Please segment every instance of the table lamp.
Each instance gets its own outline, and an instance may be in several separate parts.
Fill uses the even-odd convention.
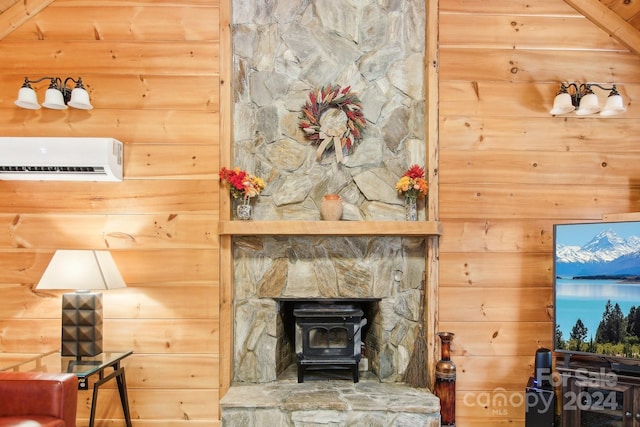
[[[83,356],[94,356],[101,353],[103,340],[102,327],[103,323],[102,294],[91,290],[102,290],[122,288],[126,285],[109,251],[83,250],[57,250],[35,289],[75,289],[74,293],[66,293],[62,295],[62,323],[61,356],[75,356],[78,360]]]

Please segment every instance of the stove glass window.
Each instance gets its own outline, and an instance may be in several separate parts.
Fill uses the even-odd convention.
[[[325,328],[323,327],[314,327],[308,331],[309,337],[309,348],[313,349],[334,348],[347,348],[348,344],[348,333],[347,329],[340,327]]]

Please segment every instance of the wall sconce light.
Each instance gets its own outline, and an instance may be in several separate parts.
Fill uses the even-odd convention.
[[[550,114],[555,115],[566,114],[575,111],[576,115],[583,116],[598,113],[603,116],[610,116],[622,113],[626,111],[622,98],[617,89],[614,83],[611,88],[607,88],[595,83],[563,83],[555,98]],[[601,110],[597,97],[591,88],[596,87],[601,89],[610,91],[608,98],[603,109]]]
[[[90,102],[88,94],[82,83],[81,76],[76,80],[70,77],[65,78],[64,83],[60,77],[45,77],[35,80],[30,80],[26,76],[23,85],[19,90],[18,98],[14,103],[21,108],[36,110],[42,108],[38,102],[35,90],[31,87],[31,83],[37,83],[47,79],[50,80],[50,85],[45,94],[45,100],[42,106],[50,109],[63,110],[67,109],[67,105],[77,109],[90,110],[93,108]],[[66,86],[69,80],[76,84],[75,88],[71,89]]]

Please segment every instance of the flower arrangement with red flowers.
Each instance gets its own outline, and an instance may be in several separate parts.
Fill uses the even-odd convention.
[[[231,169],[224,167],[219,171],[219,176],[222,181],[228,183],[232,197],[238,199],[243,199],[247,202],[250,198],[258,196],[265,187],[264,181],[260,178],[247,172],[242,170],[238,167]]]
[[[424,178],[425,174],[425,170],[417,165],[412,165],[396,184],[396,189],[399,194],[404,194],[406,197],[411,198],[423,197],[427,195],[428,191],[428,187],[426,179]]]

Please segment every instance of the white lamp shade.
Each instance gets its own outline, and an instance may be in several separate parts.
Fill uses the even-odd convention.
[[[607,99],[604,107],[600,113],[600,115],[605,116],[611,116],[625,112],[626,108],[624,107],[623,100],[621,95],[610,95]]]
[[[575,110],[575,108],[572,103],[571,94],[564,92],[566,93],[560,93],[555,97],[552,109],[551,108],[550,114],[555,115],[567,114]]]
[[[37,95],[34,89],[30,87],[20,87],[18,97],[14,104],[22,108],[34,110],[40,109],[41,107],[37,99]]]
[[[50,109],[61,110],[67,109],[62,92],[60,90],[52,88],[48,88],[45,94],[45,100],[42,105],[45,107]]]
[[[57,250],[35,289],[73,289],[77,290],[112,289],[127,287],[109,251],[77,250]]]
[[[581,98],[579,106],[577,110],[576,109],[576,114],[581,116],[586,115],[597,113],[601,110],[599,105],[597,96],[593,93],[588,93]]]
[[[86,110],[90,110],[94,107],[91,105],[88,93],[85,89],[79,88],[74,88],[71,93],[71,98],[68,105],[74,108]]]

